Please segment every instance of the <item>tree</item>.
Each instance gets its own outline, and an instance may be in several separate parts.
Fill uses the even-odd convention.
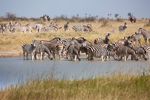
[[[115,14],[115,16],[114,14],[115,18],[118,18],[119,14]]]
[[[132,16],[131,12],[129,12],[128,15],[130,18]]]
[[[8,12],[6,14],[6,18],[8,18],[10,20],[15,20],[16,18],[16,14]]]

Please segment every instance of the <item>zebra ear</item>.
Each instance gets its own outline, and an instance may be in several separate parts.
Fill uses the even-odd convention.
[[[31,46],[34,46],[34,44],[31,44]]]
[[[36,47],[35,44],[32,43],[31,45],[32,47]]]

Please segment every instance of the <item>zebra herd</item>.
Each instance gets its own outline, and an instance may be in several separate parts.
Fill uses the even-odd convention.
[[[59,25],[54,21],[48,22],[50,23],[42,23],[44,24],[38,23],[34,23],[22,24],[16,21],[17,22],[11,22],[13,21],[6,23],[0,23],[0,33],[13,33],[18,32],[27,33],[38,32],[36,33],[47,32],[45,33],[50,32],[56,32],[61,29],[64,28],[64,32],[65,31],[69,30],[69,25],[68,21],[65,25],[64,23],[64,26]],[[87,24],[83,25],[76,25],[72,26],[72,30],[76,32],[91,32],[92,30],[92,25],[90,24],[85,25]]]
[[[57,31],[62,28],[56,23],[54,22],[49,23],[51,24],[46,25],[37,23],[33,24],[34,23],[30,24],[31,23],[23,25],[21,23],[17,22],[10,22],[8,23],[1,23],[0,26],[0,33],[6,33],[7,32],[12,33],[19,32],[28,33],[32,33],[34,31],[35,32],[39,32],[37,33],[42,32],[44,32]]]
[[[69,38],[65,39],[58,37],[56,37],[51,40],[33,40],[31,44],[25,44],[22,46],[23,54],[24,59],[30,59],[28,58],[31,54],[31,59],[34,60],[39,59],[43,60],[46,56],[47,57],[51,60],[57,59],[57,56],[61,61],[62,59],[74,61],[77,60],[82,60],[82,58],[86,58],[88,60],[93,60],[97,58],[102,60],[101,61],[115,60],[119,61],[124,59],[125,61],[130,59],[131,60],[148,60],[150,57],[150,45],[149,47],[150,41],[150,32],[147,31],[147,30],[140,28],[139,28],[138,32],[130,36],[124,38],[112,43],[110,37],[110,33],[107,34],[105,38],[105,39],[98,38],[96,39],[92,42],[89,41],[83,37],[75,38]],[[144,38],[146,45],[142,45],[141,43],[141,39]]]

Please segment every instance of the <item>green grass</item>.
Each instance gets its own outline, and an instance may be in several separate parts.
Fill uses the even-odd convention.
[[[73,81],[63,81],[53,80],[33,81],[26,84],[26,85],[8,89],[0,93],[0,98],[2,98],[2,100],[149,100],[150,96],[150,76],[141,76],[137,77],[129,76],[114,76],[116,77],[106,78],[101,78],[85,80]]]

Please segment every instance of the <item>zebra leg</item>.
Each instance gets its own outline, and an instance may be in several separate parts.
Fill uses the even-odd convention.
[[[73,61],[75,55],[74,54],[70,54],[70,60]]]
[[[80,60],[79,55],[77,55],[77,58],[80,62],[81,58]]]
[[[124,61],[127,61],[127,56],[124,56]]]
[[[31,54],[32,58],[30,59],[34,60],[35,56],[35,54],[33,53]]]
[[[54,60],[55,58],[55,53],[54,52],[52,53]]]
[[[107,62],[110,58],[110,56],[106,56],[106,57]]]
[[[58,51],[59,59],[60,61],[61,59],[61,58],[63,55],[62,50],[60,50]]]
[[[104,61],[104,56],[101,56],[101,61]]]
[[[131,56],[131,60],[134,60],[134,58],[132,54]]]
[[[36,52],[34,55],[34,59],[36,60],[40,58],[39,57]]]
[[[77,55],[75,55],[74,58],[75,62],[77,59]]]
[[[122,54],[119,59],[119,61],[121,61],[123,57]]]
[[[87,59],[89,60],[93,60],[93,58],[92,54],[88,53],[87,57],[88,55]]]
[[[26,53],[26,58],[28,61],[28,53]]]
[[[40,55],[40,60],[43,60],[43,52],[41,52]]]
[[[44,60],[45,53],[43,51],[42,56],[42,60]]]
[[[25,56],[26,56],[24,51],[23,54],[23,58],[25,61]]]

